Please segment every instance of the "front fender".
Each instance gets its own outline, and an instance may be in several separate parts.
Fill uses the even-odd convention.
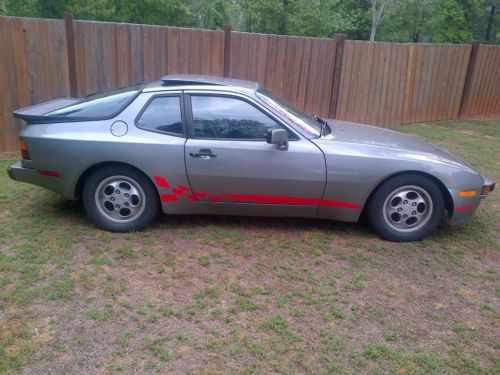
[[[316,140],[315,142],[324,152],[327,165],[327,182],[324,195],[324,199],[349,201],[358,204],[364,208],[371,194],[381,183],[398,174],[412,172],[426,174],[438,180],[449,192],[454,208],[451,214],[453,220],[457,207],[463,207],[460,205],[472,205],[474,210],[478,206],[480,198],[464,198],[458,197],[457,192],[464,190],[477,190],[479,196],[485,179],[475,170],[454,160],[449,160],[438,155],[411,152],[372,145]],[[321,207],[318,214],[320,217],[346,221],[357,221],[361,214],[362,210],[349,210],[339,207]],[[459,215],[465,221],[467,216],[464,212]]]

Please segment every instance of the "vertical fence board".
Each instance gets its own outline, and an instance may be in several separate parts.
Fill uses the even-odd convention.
[[[477,60],[471,78],[470,91],[469,95],[465,98],[463,105],[463,111],[462,116],[466,117],[477,116],[491,116],[500,114],[500,75],[499,71],[500,61],[500,46],[488,46],[480,45],[477,54]]]
[[[14,56],[16,69],[17,93],[18,105],[21,107],[27,107],[30,103],[30,95],[29,78],[26,73],[27,69],[27,61],[25,41],[25,30],[23,26],[23,19],[12,19],[12,25]]]
[[[11,19],[0,18],[0,42],[2,46],[2,52],[0,55],[0,92],[9,92],[9,95],[2,95],[0,106],[0,146],[2,150],[11,149],[16,149],[13,136],[13,125],[10,119],[11,112],[17,104],[15,99],[17,95],[17,90],[11,92],[12,88],[16,88],[15,76],[10,73],[14,71],[14,57],[13,40],[11,32]]]
[[[484,88],[485,92],[483,103],[481,109],[481,113],[488,113],[491,111],[490,107],[491,103],[495,97],[495,87],[498,87],[499,83],[496,77],[500,68],[500,59],[498,53],[500,49],[490,48],[490,52],[488,58],[489,63],[487,64],[487,68],[489,73],[487,82]]]

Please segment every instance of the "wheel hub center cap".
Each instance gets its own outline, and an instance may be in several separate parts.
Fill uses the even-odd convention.
[[[114,176],[103,180],[99,185],[96,191],[95,199],[100,211],[111,220],[120,222],[133,220],[139,216],[143,211],[145,206],[145,195],[140,185],[134,180],[125,176]]]
[[[415,230],[426,224],[432,213],[432,201],[428,192],[417,186],[403,186],[393,191],[387,198],[383,206],[385,220],[393,229],[406,232]]]

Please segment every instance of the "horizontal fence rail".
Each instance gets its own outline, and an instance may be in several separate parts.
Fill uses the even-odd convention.
[[[13,110],[59,97],[81,96],[147,81],[157,80],[165,74],[188,73],[222,76],[256,81],[302,110],[326,117],[387,127],[399,124],[463,117],[500,115],[500,46],[487,46],[474,43],[464,45],[387,43],[344,40],[342,34],[331,39],[232,32],[230,27],[217,31],[159,26],[73,20],[68,13],[63,20],[54,20],[11,17],[0,17],[0,152],[17,149],[17,134],[24,124],[12,117]]]

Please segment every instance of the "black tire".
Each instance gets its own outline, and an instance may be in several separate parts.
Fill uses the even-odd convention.
[[[435,231],[441,221],[443,216],[445,203],[443,194],[439,186],[431,178],[416,174],[394,176],[380,185],[372,195],[367,207],[367,217],[373,229],[386,240],[400,242],[418,241]],[[413,201],[409,199],[405,199],[412,191],[417,193],[418,197]],[[416,206],[421,207],[420,203],[412,204],[418,202],[422,202],[425,211],[421,214],[416,210]],[[412,219],[417,221],[413,227],[406,222],[413,223]],[[415,219],[410,218],[414,215]]]
[[[105,166],[94,171],[86,180],[84,184],[82,197],[85,210],[90,219],[101,229],[114,232],[126,232],[142,230],[156,218],[160,207],[158,193],[149,179],[141,172],[133,168],[125,166]],[[112,196],[105,195],[107,181],[116,187],[112,193],[114,202],[107,201]],[[128,212],[134,213],[122,217],[121,212]],[[132,190],[127,189],[127,184]],[[122,192],[118,189],[122,186]],[[116,202],[121,203],[121,205],[113,203]],[[102,199],[107,202],[101,203]],[[103,193],[99,195],[98,190]]]

